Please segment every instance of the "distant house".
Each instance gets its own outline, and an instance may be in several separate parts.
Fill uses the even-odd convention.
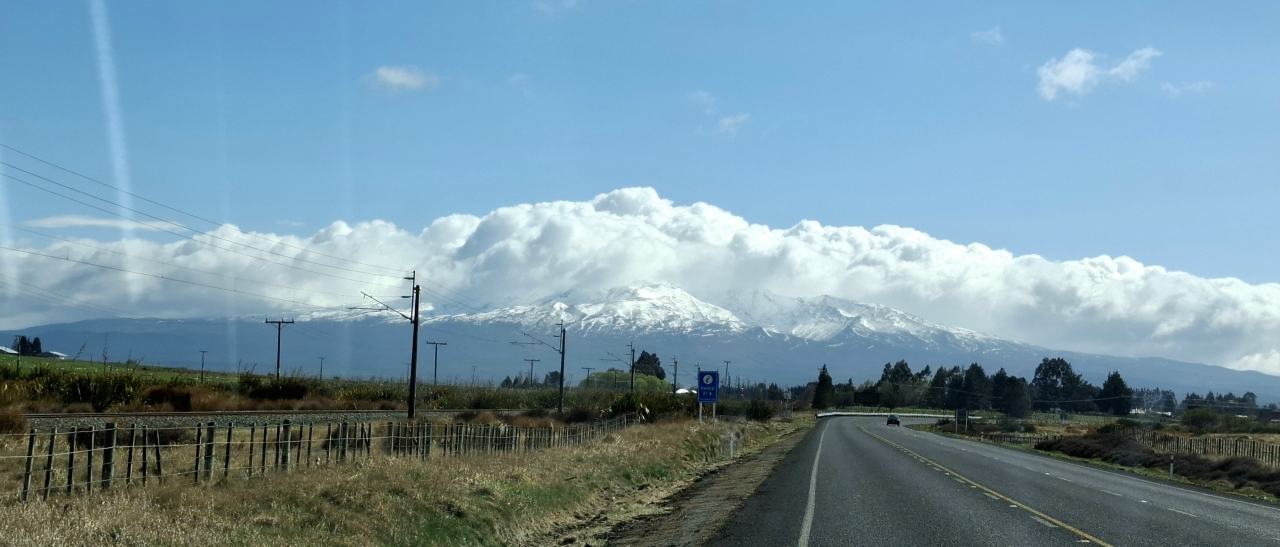
[[[63,360],[67,359],[68,355],[59,352],[51,351],[47,351],[41,353],[36,356],[44,358],[50,358],[59,360]]]
[[[0,355],[18,355],[19,352],[10,348],[4,346],[0,346]]]

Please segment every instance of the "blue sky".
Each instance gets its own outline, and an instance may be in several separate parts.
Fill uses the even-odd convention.
[[[414,232],[454,212],[481,215],[501,206],[561,199],[579,201],[621,187],[650,186],[678,204],[706,201],[756,223],[786,228],[805,218],[836,226],[903,225],[946,239],[1065,260],[1109,254],[1209,277],[1235,276],[1251,283],[1280,281],[1280,217],[1272,213],[1280,198],[1280,3],[1192,4],[1146,2],[1046,4],[667,2],[581,0],[577,2],[340,3],[336,2],[106,2],[130,184],[140,195],[247,228],[308,235],[335,220],[385,219]],[[114,175],[90,3],[0,2],[0,142],[110,182]],[[4,190],[14,224],[65,214],[103,215],[8,182]],[[1042,68],[1078,49],[1091,52],[1097,78],[1047,99],[1041,91]],[[1144,47],[1160,52],[1127,74],[1111,72]],[[111,237],[82,227],[59,232]],[[379,85],[378,69],[401,86]]]

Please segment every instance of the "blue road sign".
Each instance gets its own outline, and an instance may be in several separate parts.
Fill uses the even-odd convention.
[[[717,371],[700,371],[698,377],[698,403],[716,403],[718,400],[718,388],[719,384]]]

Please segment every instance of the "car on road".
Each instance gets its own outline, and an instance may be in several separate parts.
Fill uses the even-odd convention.
[[[899,416],[895,414],[889,414],[887,420],[887,425],[896,425],[900,426],[901,425]]]

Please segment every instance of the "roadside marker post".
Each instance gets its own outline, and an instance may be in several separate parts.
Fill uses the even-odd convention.
[[[699,371],[698,380],[699,424],[702,420],[703,403],[712,403],[712,418],[715,419],[715,405],[718,400],[718,390],[719,384],[718,371]]]

